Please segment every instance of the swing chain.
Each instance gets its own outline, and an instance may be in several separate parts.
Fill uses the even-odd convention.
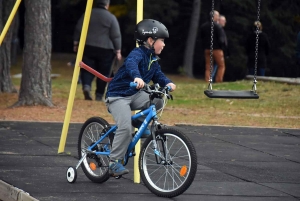
[[[256,93],[256,87],[257,79],[256,81],[257,71],[258,56],[258,52],[259,38],[259,27],[258,23],[255,25],[257,26],[256,29],[256,38],[255,55],[255,62],[254,77],[252,90]],[[261,0],[258,0],[257,11],[257,22],[259,22],[260,22],[260,6]]]
[[[211,34],[210,57],[210,74],[209,81],[208,90],[212,91],[212,80],[213,62],[213,42],[214,24],[214,0],[212,0],[212,4],[211,19]],[[259,28],[257,24],[256,34],[256,38],[255,53],[255,65],[254,76],[252,90],[257,96],[256,90],[257,90],[256,86],[257,80],[256,81],[257,72],[258,54],[259,36]],[[260,8],[261,0],[258,0],[257,13],[257,21],[260,21]]]
[[[211,19],[211,38],[210,53],[210,72],[209,83],[209,87],[208,87],[211,91],[212,89],[212,79],[213,63],[213,41],[214,25],[214,0],[212,0],[212,4]]]

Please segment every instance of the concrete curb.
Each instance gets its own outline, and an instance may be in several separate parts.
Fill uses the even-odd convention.
[[[256,76],[257,81],[258,80],[267,81],[271,81],[280,82],[292,84],[300,84],[300,79],[299,77],[297,78],[280,77],[263,76]],[[252,75],[248,75],[247,74],[246,79],[253,79],[254,76]]]
[[[0,180],[0,201],[2,200],[5,201],[38,201],[38,200],[30,196],[29,193],[26,192],[18,188],[4,182],[5,181]]]
[[[285,130],[283,129],[294,130],[299,130],[299,128],[289,128],[275,127],[271,127],[255,126],[244,126],[230,125],[214,124],[215,125],[207,124],[201,124],[185,123],[176,123],[173,125],[178,126],[203,126],[220,127],[227,127],[244,128],[261,128],[274,129],[278,129]]]

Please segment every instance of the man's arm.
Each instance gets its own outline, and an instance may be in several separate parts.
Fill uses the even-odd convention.
[[[122,56],[121,53],[121,36],[119,24],[115,16],[113,16],[113,18],[110,30],[110,38],[113,44],[118,61],[119,60],[120,60]]]

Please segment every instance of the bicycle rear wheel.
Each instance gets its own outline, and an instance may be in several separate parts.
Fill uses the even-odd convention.
[[[102,183],[108,180],[109,178],[108,168],[109,164],[109,157],[105,155],[97,155],[87,150],[88,147],[92,145],[99,140],[102,135],[105,134],[105,128],[111,127],[110,126],[105,119],[98,117],[92,117],[87,120],[82,127],[79,135],[78,142],[78,153],[79,159],[86,153],[88,154],[81,164],[82,169],[86,176],[92,181],[98,183]],[[98,144],[92,151],[107,151],[111,149],[111,145],[113,138],[113,134],[111,134]]]
[[[181,194],[189,188],[193,181],[197,170],[197,158],[195,149],[192,143],[188,137],[180,131],[170,128],[164,128],[157,131],[155,140],[157,144],[157,153],[154,152],[155,144],[151,137],[147,138],[143,144],[142,150],[140,156],[139,163],[139,167],[142,180],[148,189],[153,193],[161,197],[169,197],[169,198],[177,196]]]

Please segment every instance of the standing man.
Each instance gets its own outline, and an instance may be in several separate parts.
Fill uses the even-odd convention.
[[[261,22],[259,21],[255,21],[253,25],[253,26],[252,30],[247,38],[246,45],[246,50],[248,58],[247,64],[248,70],[250,75],[254,75],[255,71],[255,65],[256,57],[257,55],[257,75],[260,76],[265,76],[265,70],[267,67],[267,57],[269,54],[270,47],[270,43],[268,37],[266,33],[262,31],[263,27]],[[259,37],[258,48],[258,54],[256,55],[256,46],[255,46],[257,38],[257,30],[258,32]]]
[[[109,77],[110,75],[113,60],[115,56],[120,61],[122,57],[121,52],[121,36],[120,29],[118,21],[114,15],[108,11],[110,0],[96,0],[96,5],[92,10],[90,19],[84,52],[83,58],[83,62],[88,63],[86,64],[93,63],[91,67],[105,76]],[[83,69],[81,69],[81,76],[83,93],[86,100],[93,100],[90,93],[91,89],[91,85],[94,78],[94,75]],[[74,51],[77,51],[78,46],[83,22],[84,15],[82,15],[77,24],[75,29],[74,38]],[[106,82],[102,81],[101,79],[97,78],[97,86],[95,94],[97,101],[101,101],[103,96],[105,92]]]
[[[297,57],[296,62],[296,71],[295,76],[298,77],[300,76],[300,31],[299,31],[297,36],[296,49],[296,59]]]
[[[230,53],[228,47],[228,42],[226,33],[224,28],[225,28],[227,21],[226,22],[226,17],[224,15],[220,15],[219,22],[220,26],[221,25],[224,37],[224,45],[223,50],[225,58],[229,57]]]
[[[224,15],[220,15],[218,24],[222,27],[222,31],[224,36],[224,44],[223,49],[224,57],[227,58],[228,58],[230,53],[229,54],[228,43],[227,36],[225,31],[224,28],[226,24],[226,19]],[[218,67],[216,62],[215,62],[213,67],[212,76],[213,81],[215,81],[215,77]]]
[[[297,36],[296,49],[296,55],[298,67],[300,67],[300,31],[299,31]],[[299,71],[300,70],[296,71],[299,72]]]
[[[225,42],[225,38],[223,33],[222,28],[218,23],[219,19],[219,12],[215,10],[213,13],[210,13],[210,18],[213,17],[214,28],[213,39],[213,58],[216,63],[217,63],[218,67],[218,68],[216,76],[216,82],[222,82],[223,80],[224,75],[225,71],[225,66],[223,48]],[[203,43],[205,60],[205,81],[209,82],[210,76],[210,56],[211,34],[211,20],[210,20],[209,21],[200,26],[200,32]]]

